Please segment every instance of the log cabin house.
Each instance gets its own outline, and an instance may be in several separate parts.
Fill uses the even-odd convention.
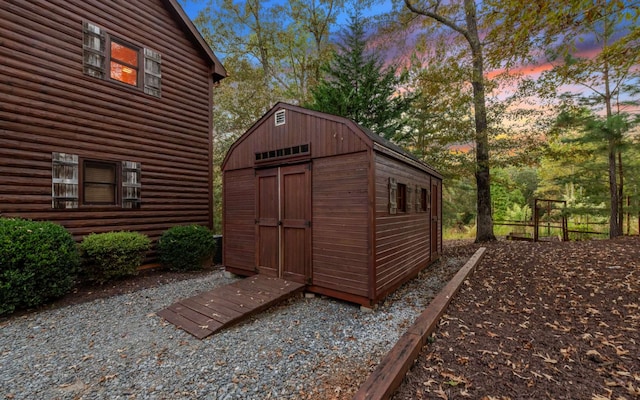
[[[66,227],[79,241],[86,234],[118,230],[139,231],[154,239],[171,226],[192,223],[212,227],[213,213],[212,180],[212,91],[214,84],[226,76],[225,69],[175,0],[46,0],[0,0],[0,216],[54,221]]]
[[[374,305],[421,270],[438,259],[442,248],[442,176],[432,168],[388,141],[347,119],[279,102],[233,144],[223,161],[223,262],[227,271],[244,276],[260,273],[307,284],[307,290],[367,306]]]

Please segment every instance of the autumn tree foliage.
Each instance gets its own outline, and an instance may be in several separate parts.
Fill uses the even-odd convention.
[[[492,22],[500,25],[502,30],[522,39],[518,42],[525,44],[519,49],[520,60],[524,60],[523,54],[547,61],[552,68],[542,76],[544,91],[557,94],[566,90],[567,85],[572,85],[575,90],[565,93],[565,98],[572,97],[578,104],[589,108],[593,113],[586,119],[582,119],[582,129],[585,139],[592,141],[603,141],[607,145],[598,147],[607,155],[607,164],[609,199],[609,235],[614,237],[622,234],[622,216],[624,193],[623,153],[625,137],[631,128],[629,110],[638,105],[638,96],[640,53],[640,29],[637,25],[640,6],[639,1],[595,0],[571,0],[563,2],[545,1],[531,2],[516,0],[507,2],[499,2],[499,12],[491,17]],[[500,41],[505,46],[510,46],[504,35]],[[529,50],[534,48],[541,49],[537,53]],[[586,42],[590,51],[584,52]],[[522,48],[528,48],[528,52],[521,52]]]
[[[485,81],[485,62],[484,45],[480,38],[479,27],[480,18],[475,1],[471,0],[455,1],[442,6],[440,0],[424,1],[404,0],[405,6],[413,13],[442,25],[451,30],[456,34],[462,36],[468,45],[471,66],[469,80],[473,88],[473,101],[475,132],[474,138],[475,154],[475,174],[477,190],[477,220],[476,241],[481,242],[495,240],[491,207],[489,148],[486,96]]]

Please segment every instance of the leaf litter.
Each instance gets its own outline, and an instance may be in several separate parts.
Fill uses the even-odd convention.
[[[474,274],[468,278],[450,305],[431,342],[425,347],[393,399],[423,398],[428,399],[512,399],[520,398],[591,399],[632,399],[640,396],[640,237],[624,237],[610,240],[596,240],[580,242],[543,242],[539,243],[499,241],[481,245],[487,247],[487,253]],[[445,243],[445,254],[470,257],[480,245],[463,241]]]

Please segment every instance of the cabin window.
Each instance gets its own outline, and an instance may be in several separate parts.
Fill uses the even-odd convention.
[[[114,39],[112,39],[110,45],[110,78],[132,86],[138,86],[138,81],[139,49],[129,46]]]
[[[83,204],[88,205],[115,205],[117,197],[117,165],[114,163],[91,161],[84,161],[83,166]]]
[[[397,206],[397,210],[400,212],[406,212],[407,210],[407,185],[398,183],[397,186],[397,198],[396,202]]]
[[[99,205],[115,206],[119,205],[123,208],[135,209],[140,208],[141,200],[141,163],[132,161],[115,162],[91,160],[82,160],[77,155],[53,152],[52,157],[52,208],[59,209],[78,208],[79,204],[92,206]]]
[[[96,78],[115,81],[137,88],[152,96],[161,97],[161,54],[156,51],[131,44],[111,35],[102,28],[90,22],[83,22],[83,29],[83,69],[84,73]]]

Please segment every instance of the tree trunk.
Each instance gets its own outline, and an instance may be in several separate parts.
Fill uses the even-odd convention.
[[[624,185],[623,166],[622,162],[621,151],[617,151],[617,157],[618,179],[618,198],[619,202],[618,215],[618,222],[620,229],[620,234],[623,235],[624,219],[624,211],[625,207],[624,200]]]
[[[476,242],[483,242],[495,240],[491,208],[489,156],[489,147],[487,131],[487,115],[485,98],[483,54],[482,45],[478,36],[476,9],[475,0],[465,0],[465,12],[468,36],[467,38],[471,47],[473,72],[472,80],[475,124],[476,166],[475,174],[477,187],[477,219]]]
[[[619,222],[618,218],[619,208],[619,195],[617,186],[616,149],[616,141],[615,137],[610,137],[608,145],[608,156],[610,199],[610,223],[609,236],[612,238],[622,235],[622,226]],[[603,61],[603,78],[605,91],[604,98],[606,110],[606,115],[607,119],[611,118],[613,114],[612,110],[611,101],[612,97],[610,87],[609,64],[608,59],[605,57]],[[605,34],[604,36],[603,51],[608,47],[607,25],[609,21],[606,17],[604,20],[605,26],[604,30]]]
[[[619,203],[617,186],[616,153],[614,143],[609,143],[609,150],[608,160],[609,164],[609,171],[610,203],[610,210],[609,237],[612,238],[620,236],[622,234],[621,227],[618,220],[618,207]]]

